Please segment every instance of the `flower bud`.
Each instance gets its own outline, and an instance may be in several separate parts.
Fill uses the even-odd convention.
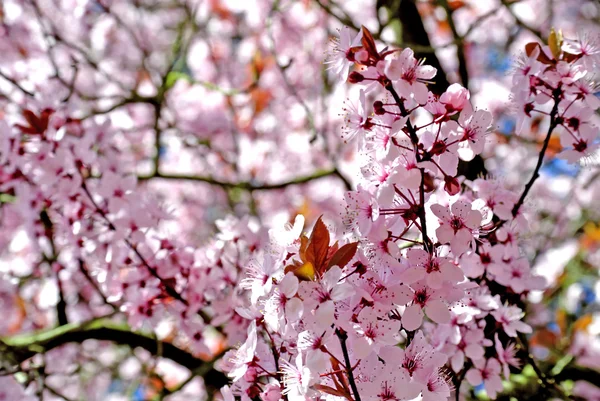
[[[376,101],[373,103],[374,113],[377,115],[384,115],[386,111],[385,110],[383,104],[384,103],[380,101]]]
[[[363,81],[364,79],[363,75],[355,71],[353,71],[349,76],[348,81],[351,83],[358,83]]]
[[[460,185],[458,181],[455,177],[447,176],[447,174],[444,178],[444,188],[447,193],[452,196],[458,194],[460,191]]]

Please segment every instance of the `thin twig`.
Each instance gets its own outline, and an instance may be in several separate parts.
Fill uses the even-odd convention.
[[[335,331],[341,346],[344,359],[345,367],[347,374],[349,383],[351,388],[353,392],[355,401],[361,401],[358,389],[354,378],[352,366],[350,360],[348,351],[346,341],[348,337],[346,332],[339,328]]]
[[[532,367],[539,379],[541,383],[542,387],[548,390],[552,389],[560,395],[563,400],[573,400],[574,398],[566,394],[564,390],[557,384],[554,378],[550,378],[540,369],[535,360],[529,349],[528,341],[524,334],[519,332],[518,335],[519,342],[525,353],[526,358],[528,362]]]
[[[550,114],[550,124],[541,150],[539,154],[537,163],[532,176],[526,186],[518,201],[514,206],[512,210],[512,216],[516,217],[518,213],[520,208],[524,204],[525,199],[532,187],[534,183],[539,176],[539,171],[542,165],[546,150],[547,150],[551,136],[554,130],[558,124],[557,118],[558,112],[558,107],[560,99],[556,95],[554,101],[555,101],[554,105]]]
[[[284,182],[273,184],[255,184],[247,181],[235,182],[229,182],[216,179],[209,177],[190,174],[174,174],[162,173],[147,175],[142,175],[138,176],[138,180],[145,181],[157,178],[158,179],[175,180],[194,181],[201,182],[226,188],[234,188],[245,189],[253,191],[268,190],[274,190],[283,189],[289,186],[307,183],[311,181],[333,175],[339,177],[344,183],[345,187],[350,191],[351,185],[347,179],[336,168],[325,170],[320,170],[312,174],[295,178]]]
[[[441,0],[440,2],[445,9],[447,14],[447,18],[448,24],[455,39],[456,43],[456,54],[458,62],[458,70],[462,83],[464,87],[468,88],[469,81],[469,77],[467,65],[467,61],[465,55],[463,38],[459,36],[453,17],[453,11],[449,4],[447,0]]]
[[[421,230],[423,238],[424,247],[428,252],[432,252],[433,248],[432,243],[427,233],[424,193],[424,183],[425,177],[424,168],[419,168],[421,173],[420,192],[420,199],[419,201],[420,205],[418,214],[421,225]],[[415,157],[418,164],[422,160],[418,150],[418,146],[419,140],[415,128],[409,119],[407,119],[407,128],[409,132],[410,138],[414,148]],[[409,115],[404,105],[404,103],[394,88],[392,83],[390,82],[384,88],[390,92],[401,112],[402,116],[408,117]]]
[[[0,70],[0,77],[9,82],[18,89],[25,94],[31,97],[35,97],[34,93],[31,92],[25,89],[14,79],[10,77],[4,73]]]

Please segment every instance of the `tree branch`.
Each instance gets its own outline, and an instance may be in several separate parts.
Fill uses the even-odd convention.
[[[4,73],[0,70],[0,77],[5,80],[9,82],[23,93],[28,96],[32,97],[36,96],[31,92],[25,89],[14,79],[10,77]]]
[[[385,87],[391,94],[400,110],[402,115],[408,118],[406,124],[414,149],[416,162],[421,162],[421,157],[419,153],[418,146],[419,140],[415,128],[410,121],[409,114],[404,105],[403,101],[399,96],[391,82],[389,82]],[[420,191],[420,199],[419,201],[420,205],[418,214],[421,226],[421,230],[423,238],[423,244],[426,251],[432,252],[433,247],[427,233],[426,218],[424,192],[424,183],[425,177],[424,168],[419,168],[421,174]]]
[[[539,379],[543,388],[549,391],[554,390],[562,399],[566,400],[573,399],[567,395],[563,389],[557,383],[555,379],[546,375],[539,367],[529,349],[527,337],[522,333],[518,333],[518,338],[521,345],[525,353],[526,358],[528,362],[532,367]]]
[[[526,186],[517,203],[513,206],[512,213],[513,217],[516,217],[518,213],[520,208],[524,203],[525,199],[532,187],[534,183],[539,176],[539,171],[542,165],[546,150],[547,150],[551,136],[558,123],[557,119],[559,99],[556,95],[554,101],[555,101],[554,105],[550,114],[551,119],[549,128],[541,150],[539,154],[537,163],[532,176]]]
[[[339,328],[335,331],[339,340],[342,350],[346,371],[348,376],[348,380],[351,388],[353,392],[355,401],[361,401],[358,389],[354,378],[352,365],[351,364],[347,347],[346,342],[348,337],[346,332]]]
[[[162,173],[147,175],[142,175],[138,176],[138,180],[143,181],[149,180],[155,178],[170,180],[183,180],[203,182],[225,188],[237,188],[249,190],[270,190],[283,189],[288,186],[302,184],[332,175],[339,177],[344,183],[345,187],[350,191],[351,185],[347,179],[335,168],[326,170],[320,170],[312,174],[295,178],[290,180],[275,184],[255,184],[247,181],[235,182],[229,182],[223,181],[209,177],[189,174],[174,174]]]
[[[541,31],[537,29],[530,26],[519,18],[511,7],[511,3],[507,0],[501,0],[501,3],[505,6],[507,10],[515,20],[516,24],[521,27],[529,31],[536,36],[541,40],[544,41],[542,35]]]
[[[186,351],[168,342],[158,341],[154,338],[142,333],[130,331],[126,325],[120,324],[104,319],[100,319],[91,322],[83,323],[72,323],[39,333],[23,335],[2,339],[0,343],[0,349],[8,347],[8,352],[15,356],[15,361],[20,364],[37,354],[44,353],[69,343],[82,343],[87,340],[109,341],[116,344],[128,346],[131,348],[140,347],[154,355],[167,358],[192,371],[203,377],[207,384],[220,387],[228,382],[227,376],[213,368],[213,362],[205,362]]]
[[[468,88],[469,82],[469,77],[467,65],[467,61],[465,56],[464,47],[464,42],[458,32],[453,19],[453,11],[449,5],[448,0],[441,0],[440,2],[445,9],[447,14],[447,19],[449,26],[451,30],[456,43],[456,52],[458,63],[458,70],[462,83],[465,88]]]

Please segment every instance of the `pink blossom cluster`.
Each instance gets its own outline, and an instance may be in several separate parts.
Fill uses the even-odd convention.
[[[217,223],[222,233],[202,247],[193,248],[180,241],[167,238],[159,232],[159,227],[173,218],[157,200],[136,190],[136,177],[128,173],[129,166],[123,161],[109,123],[99,124],[69,119],[62,110],[44,109],[38,113],[28,110],[23,111],[23,120],[9,126],[6,121],[0,121],[0,191],[19,200],[2,205],[4,228],[18,230],[24,228],[32,255],[40,254],[42,259],[32,271],[8,271],[16,276],[29,275],[28,285],[33,289],[48,280],[55,282],[64,298],[83,296],[87,301],[69,318],[80,321],[115,311],[124,311],[131,328],[154,327],[170,318],[180,341],[186,341],[196,353],[210,355],[219,351],[219,347],[235,345],[245,328],[245,321],[234,311],[239,302],[235,288],[239,281],[239,275],[252,253],[261,243],[261,230],[247,218],[237,219],[232,216]],[[18,313],[19,305],[13,302],[18,288],[3,281],[7,302],[3,303],[14,315]],[[220,327],[225,344],[219,345],[205,336],[207,328]]]
[[[555,34],[555,43],[551,43],[552,47],[548,46],[544,47],[536,43],[527,44],[527,56],[518,68],[513,78],[512,95],[518,112],[517,133],[521,131],[525,121],[535,113],[547,114],[551,117],[550,124],[552,128],[558,127],[561,145],[564,149],[559,156],[571,162],[576,162],[585,157],[592,157],[598,148],[598,127],[593,124],[592,118],[595,112],[600,106],[600,99],[594,95],[596,88],[591,75],[600,65],[600,46],[590,41],[583,39],[564,41]]]
[[[232,381],[216,396],[228,401],[329,400],[333,401],[470,399],[474,393],[496,399],[529,368],[537,375],[528,382],[550,394],[561,395],[567,379],[578,380],[568,392],[583,399],[600,400],[600,389],[582,374],[600,370],[600,321],[589,295],[589,283],[570,282],[574,264],[596,274],[600,259],[600,227],[592,223],[571,230],[575,220],[598,221],[595,203],[600,187],[592,170],[568,182],[549,184],[541,169],[551,150],[570,162],[587,163],[598,155],[597,88],[592,78],[600,63],[600,46],[588,35],[570,41],[554,31],[546,45],[530,43],[512,75],[511,95],[521,136],[509,138],[511,147],[492,144],[498,136],[491,117],[504,107],[502,97],[477,81],[489,73],[477,59],[498,40],[512,42],[515,17],[522,37],[537,30],[516,12],[537,2],[415,2],[450,81],[458,77],[445,64],[448,46],[464,47],[472,84],[452,84],[441,94],[431,92],[441,73],[416,55],[418,49],[390,49],[390,28],[398,22],[387,2],[206,1],[158,2],[131,1],[9,0],[0,6],[0,166],[0,330],[0,400],[121,400],[135,387],[134,399],[210,399],[227,377]],[[462,173],[481,157],[513,174],[505,180],[484,175],[468,180]],[[342,28],[323,67],[322,57],[326,37],[338,22],[359,20],[380,30]],[[530,213],[531,188],[542,204],[543,213]],[[588,0],[556,2],[553,9],[579,5]],[[543,142],[530,138],[536,128],[548,131]],[[538,156],[532,178],[524,170]],[[462,35],[447,31],[454,18]],[[351,99],[340,105],[347,82]],[[291,217],[293,225],[268,230]],[[486,96],[490,110],[475,106]],[[338,112],[343,107],[343,128],[340,136]],[[568,300],[556,308],[555,294]]]
[[[533,273],[528,260],[521,252],[519,239],[529,227],[521,209],[530,184],[520,197],[489,177],[468,181],[458,174],[459,161],[467,162],[483,152],[492,123],[492,114],[472,106],[468,89],[454,83],[439,97],[429,91],[426,84],[435,79],[436,69],[416,59],[411,49],[381,51],[365,27],[357,35],[343,27],[329,62],[342,79],[361,86],[357,99],[348,102],[344,140],[357,141],[363,164],[358,190],[346,193],[345,231],[332,238],[320,218],[309,237],[304,235],[301,215],[286,232],[271,232],[271,243],[249,268],[242,287],[249,292],[249,304],[242,315],[251,317],[246,340],[239,348],[230,351],[221,367],[233,379],[232,387],[222,389],[224,399],[259,397],[263,400],[347,399],[352,400],[445,400],[460,389],[464,379],[474,387],[482,387],[492,400],[503,390],[502,380],[524,364],[517,352],[532,329],[524,320],[527,295],[546,288],[546,279]],[[578,144],[587,141],[587,149],[594,149],[597,131],[584,119],[598,106],[587,82],[586,54],[539,58],[544,49],[531,45],[526,62],[515,72],[515,102],[526,117],[537,107],[552,102],[550,134],[560,124],[562,144],[572,144],[576,152],[584,149]]]

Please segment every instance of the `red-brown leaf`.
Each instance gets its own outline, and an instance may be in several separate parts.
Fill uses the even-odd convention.
[[[569,63],[570,63],[577,60],[581,57],[581,54],[574,54],[564,51],[563,52],[563,60]]]
[[[356,253],[358,245],[358,242],[355,242],[346,244],[339,249],[334,255],[328,263],[327,270],[334,266],[338,266],[343,269],[352,259]]]
[[[536,48],[539,48],[539,53],[537,57],[537,60],[544,64],[548,65],[552,65],[555,61],[549,58],[545,53],[542,48],[540,44],[536,42],[531,42],[527,44],[526,43],[525,50],[528,57],[532,55]]]
[[[314,385],[315,389],[331,395],[343,397],[350,401],[354,401],[353,400],[350,394],[345,392],[340,391],[324,385],[318,384]]]
[[[327,253],[329,248],[330,236],[329,232],[322,220],[322,215],[316,222],[310,237],[309,239],[309,243],[306,254],[308,261],[312,262],[317,272],[322,271],[324,263],[327,257]]]
[[[308,260],[307,259],[307,249],[309,245],[309,239],[305,235],[301,235],[300,239],[301,241],[299,252],[300,257],[303,262],[306,262],[310,260]],[[315,262],[311,259],[310,262]]]
[[[376,46],[375,41],[372,35],[368,29],[364,26],[362,26],[363,35],[361,41],[362,44],[365,49],[369,54],[372,57],[376,60],[380,58],[379,57]]]

